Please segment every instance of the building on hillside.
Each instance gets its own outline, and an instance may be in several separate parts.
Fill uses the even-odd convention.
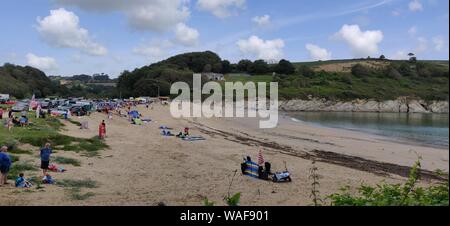
[[[0,94],[0,101],[3,101],[1,100],[6,101],[10,100],[10,95],[8,94]]]
[[[219,73],[202,73],[202,76],[206,76],[209,80],[218,81],[224,81],[225,79],[224,75]]]

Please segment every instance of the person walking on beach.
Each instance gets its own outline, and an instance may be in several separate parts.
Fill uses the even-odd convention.
[[[8,153],[7,155],[8,147],[4,146],[3,145],[0,149],[0,186],[6,185],[8,184],[7,179],[10,168],[12,164],[11,158]]]
[[[43,173],[44,178],[47,174],[48,169],[50,162],[50,157],[52,153],[52,151],[50,143],[46,143],[44,147],[40,150],[41,166]]]
[[[12,118],[13,117],[13,113],[12,109],[8,109],[8,118]]]
[[[11,117],[7,119],[7,126],[9,133],[11,131],[14,125],[13,118]]]
[[[105,139],[106,135],[106,124],[104,120],[103,120],[101,124],[99,126],[99,138],[101,139]]]

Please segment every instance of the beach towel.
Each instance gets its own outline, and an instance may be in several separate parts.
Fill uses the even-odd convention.
[[[54,164],[50,164],[48,168],[50,171],[54,172],[63,173],[61,172],[65,172],[67,171],[63,168],[65,167],[59,167]]]
[[[259,166],[257,163],[251,161],[247,161],[243,164],[244,168],[243,166],[244,175],[249,176],[255,178],[259,178],[259,172],[258,174]]]
[[[171,130],[173,129],[166,126],[162,125],[164,126],[160,126],[159,129],[166,130]]]
[[[182,138],[182,140],[187,141],[201,141],[206,140],[206,139],[200,136],[186,136]]]
[[[166,130],[162,130],[161,133],[161,135],[166,136],[171,136],[169,137],[176,136],[170,132],[172,131]]]
[[[142,125],[143,123],[143,121],[142,120],[138,118],[134,118],[133,121],[134,124],[137,125]]]

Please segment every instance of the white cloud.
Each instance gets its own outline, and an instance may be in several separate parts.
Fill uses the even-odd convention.
[[[40,57],[35,55],[31,53],[28,53],[26,56],[28,65],[39,69],[45,71],[53,71],[58,69],[58,66],[55,59],[50,57]]]
[[[382,31],[378,30],[372,30],[362,31],[358,25],[344,25],[339,32],[334,35],[335,39],[341,40],[347,43],[351,50],[354,57],[366,57],[372,55],[378,54],[379,50],[378,44],[381,43],[384,37]]]
[[[424,37],[420,37],[417,39],[418,43],[418,44],[415,50],[417,55],[418,54],[425,52],[426,50],[427,52],[428,46],[428,40]]]
[[[401,50],[397,51],[394,55],[393,54],[390,58],[394,60],[404,60],[408,59],[408,54],[407,52],[403,50]]]
[[[436,51],[440,51],[444,50],[445,44],[446,41],[445,41],[444,37],[441,36],[437,36],[432,39],[432,40]]]
[[[157,61],[161,60],[168,55],[168,51],[173,45],[173,43],[167,40],[152,40],[152,41],[145,43],[140,44],[139,46],[134,48],[133,51],[134,54],[141,55],[149,58],[153,61]]]
[[[243,9],[245,5],[246,1],[247,0],[198,0],[197,3],[198,8],[201,10],[210,12],[217,17],[221,18],[225,18],[231,16],[232,14],[232,10],[241,9]]]
[[[190,14],[189,8],[185,5],[189,2],[186,0],[135,0],[131,1],[119,0],[53,0],[58,3],[64,5],[76,6],[84,10],[93,11],[105,12],[115,11],[124,13],[127,17],[129,25],[133,28],[139,30],[164,31],[169,30],[178,24],[184,22],[189,18]]]
[[[414,0],[410,2],[409,5],[409,10],[413,12],[421,11],[423,10],[423,6],[421,2],[418,0]]]
[[[271,17],[269,15],[266,15],[262,16],[257,16],[252,19],[253,22],[260,27],[263,27],[267,26],[271,24]]]
[[[237,44],[241,52],[246,55],[250,55],[254,57],[268,61],[281,59],[283,56],[283,49],[285,45],[284,41],[282,39],[266,40],[261,39],[256,36],[251,36],[250,38],[237,41]]]
[[[62,48],[71,48],[78,49],[87,54],[97,56],[107,55],[107,49],[100,44],[93,41],[87,29],[80,28],[78,16],[71,12],[63,8],[55,10],[51,10],[50,15],[42,19],[38,17],[37,21],[38,25],[36,27],[42,38],[51,46]]]
[[[417,34],[418,30],[416,26],[411,27],[408,31],[408,34],[411,36],[415,36]]]
[[[395,10],[391,12],[392,16],[393,16],[397,17],[401,15],[401,12],[397,10]]]
[[[311,59],[316,61],[319,60],[323,61],[330,60],[332,53],[327,50],[316,45],[312,44],[308,44],[304,47],[309,51],[309,54]]]
[[[196,29],[188,27],[188,26],[183,23],[180,23],[176,26],[175,31],[175,36],[176,42],[185,46],[196,46],[198,43],[199,36],[199,32]]]

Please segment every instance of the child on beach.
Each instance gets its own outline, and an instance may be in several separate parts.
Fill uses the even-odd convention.
[[[52,153],[52,151],[50,143],[46,143],[44,147],[40,150],[41,166],[42,171],[43,169],[43,174],[44,176],[48,174],[47,173],[49,167],[50,161],[50,157]]]
[[[42,182],[44,184],[54,184],[54,181],[50,174],[46,174],[43,179]]]
[[[32,187],[32,184],[24,178],[24,174],[22,173],[20,173],[18,178],[16,180],[15,186],[18,188],[28,188]]]
[[[14,125],[13,118],[8,118],[7,123],[7,127],[9,132],[10,132]]]

